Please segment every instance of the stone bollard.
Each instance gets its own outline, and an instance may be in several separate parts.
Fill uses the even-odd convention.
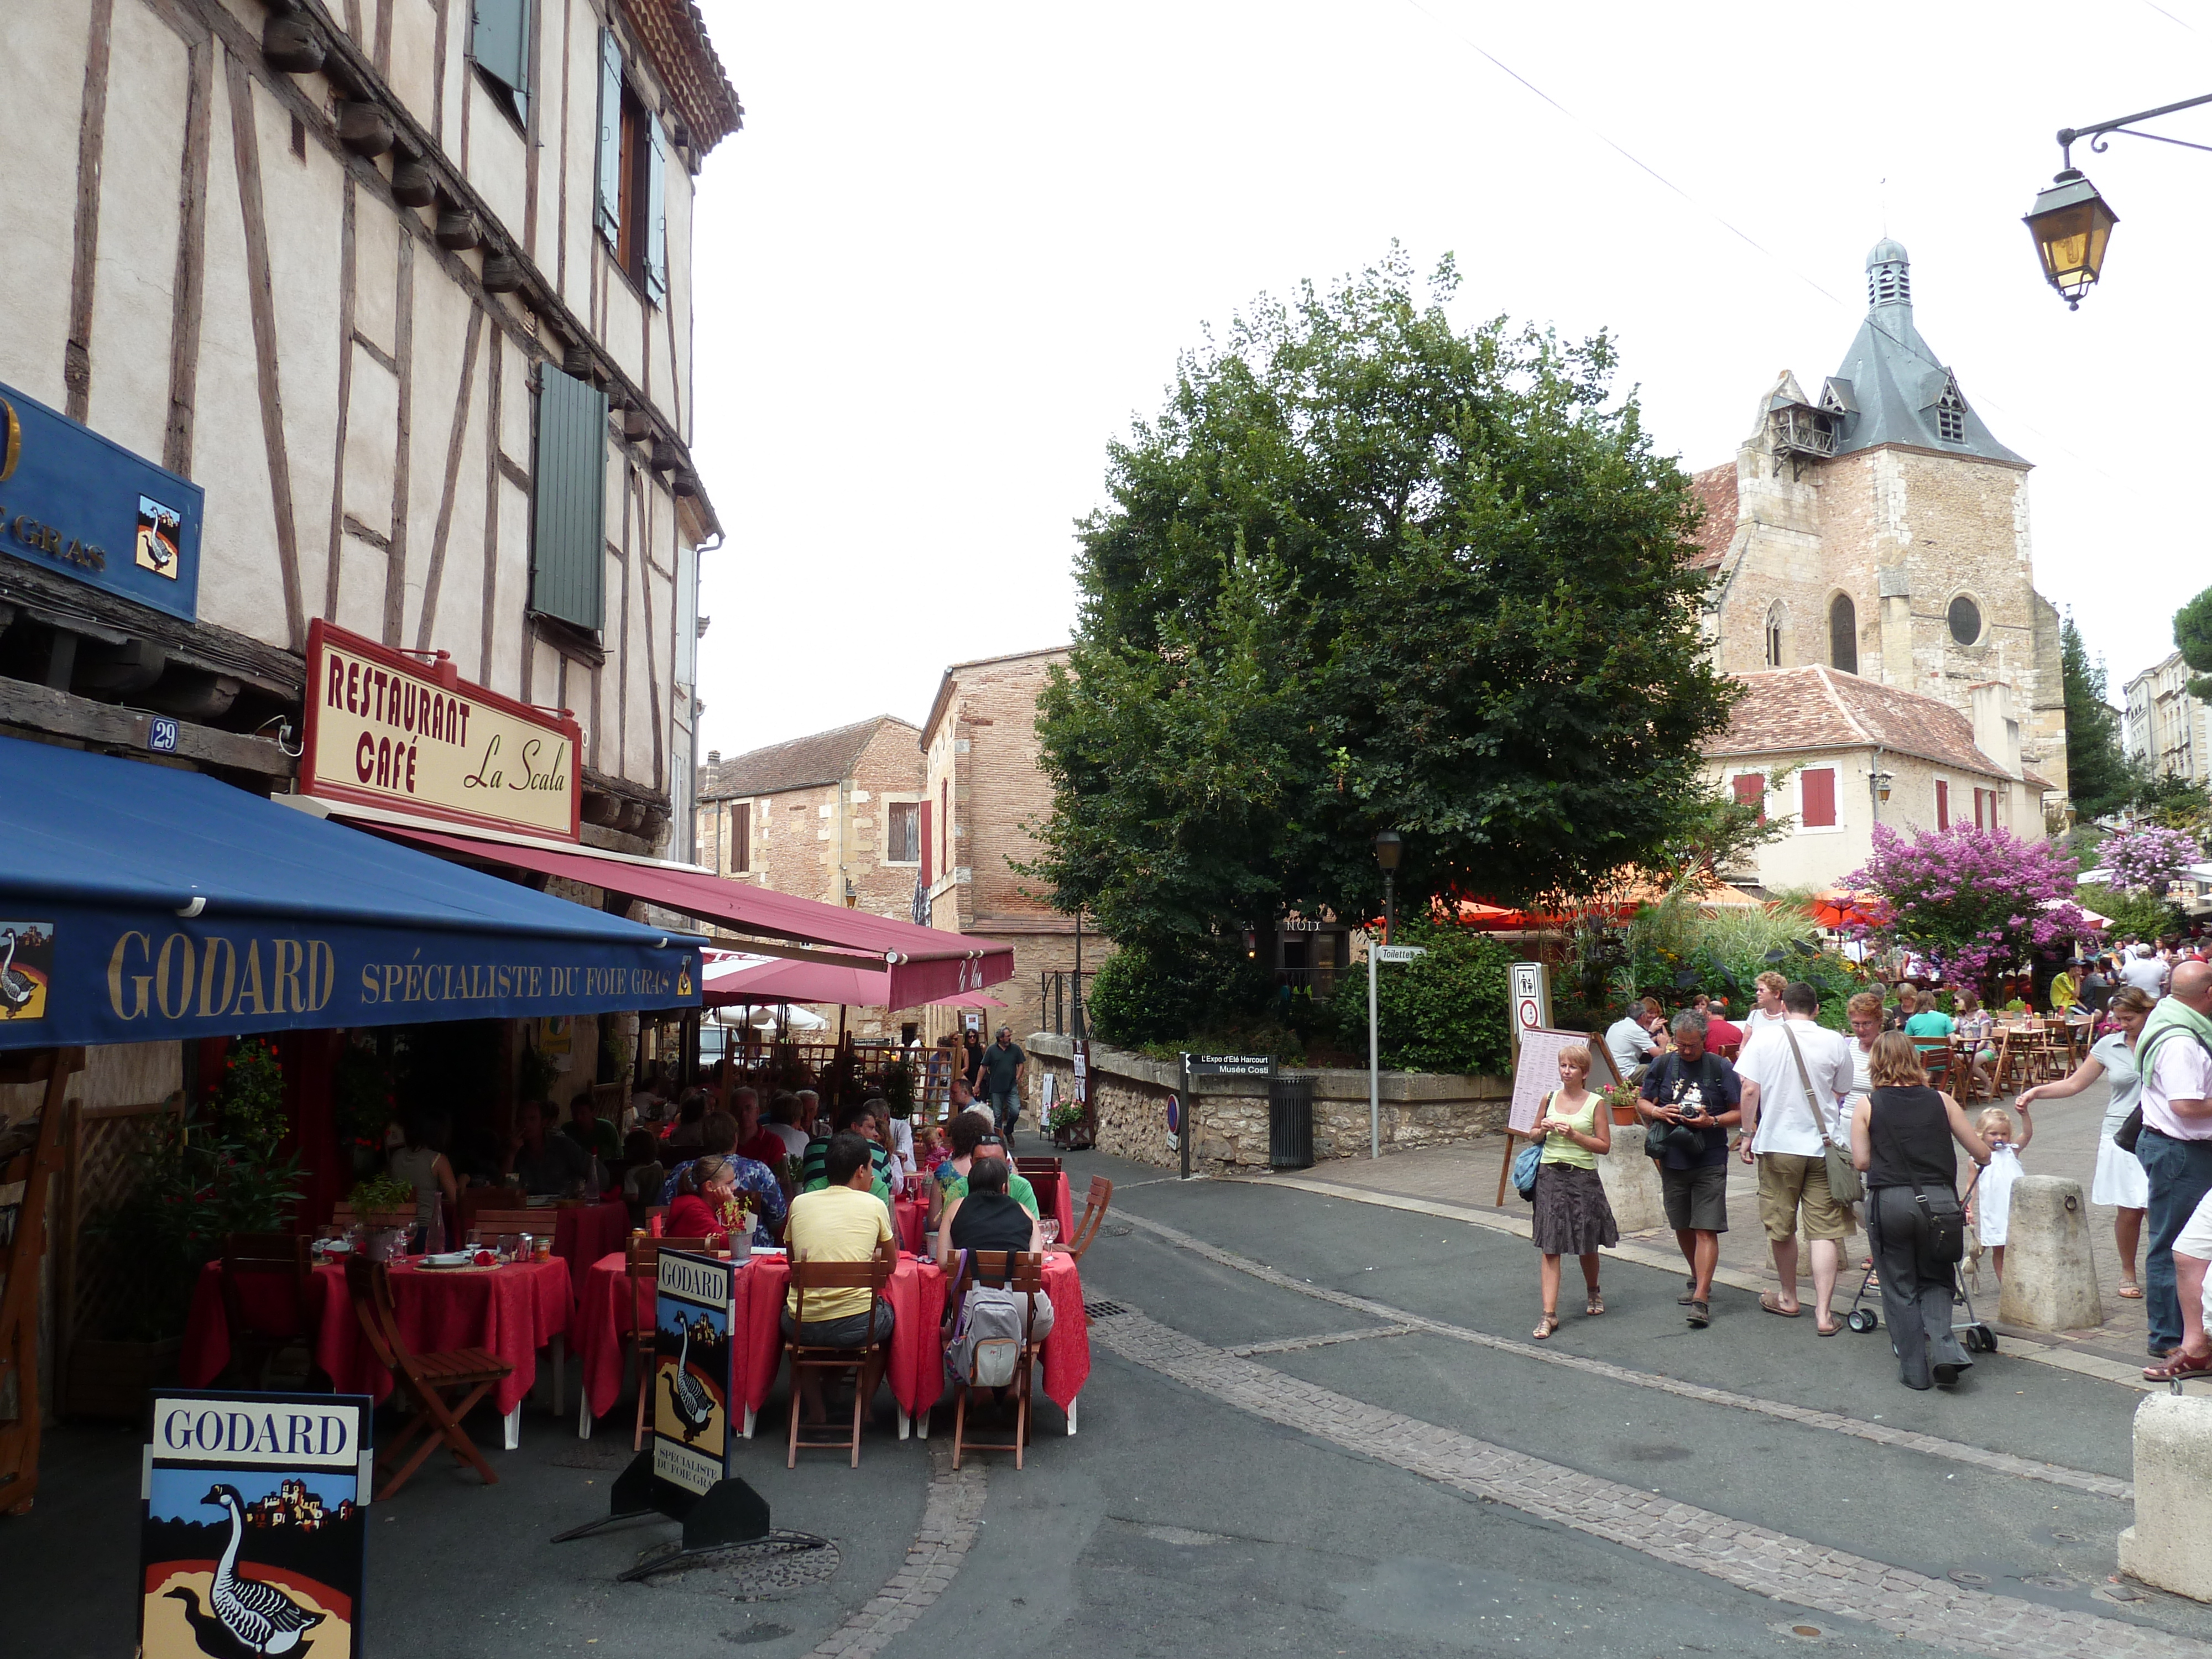
[[[1612,1126],[1612,1143],[1610,1154],[1597,1160],[1598,1173],[1618,1228],[1623,1235],[1665,1226],[1663,1195],[1656,1164],[1644,1154],[1645,1126],[1639,1124]]]
[[[2000,1322],[2031,1330],[2063,1331],[2098,1327],[2103,1319],[2087,1223],[2087,1209],[2079,1182],[2062,1177],[2027,1175],[2016,1181],[2011,1194],[2005,1266],[1997,1312]]]
[[[2137,1407],[2133,1432],[2136,1524],[2118,1534],[2118,1566],[2123,1572],[2160,1589],[2201,1601],[2212,1601],[2212,1399],[2168,1395],[2149,1395]]]

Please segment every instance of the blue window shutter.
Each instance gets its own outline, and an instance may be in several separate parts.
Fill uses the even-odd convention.
[[[471,55],[481,69],[515,94],[519,110],[528,92],[530,0],[472,0],[473,16]]]
[[[599,231],[610,246],[620,246],[621,161],[621,123],[623,80],[622,58],[612,30],[602,30],[600,40],[600,82],[595,219]]]
[[[603,627],[605,556],[605,511],[608,400],[598,388],[546,364],[541,370],[534,489],[532,609],[594,633]]]
[[[665,207],[665,176],[668,142],[657,114],[649,118],[650,151],[648,163],[644,280],[647,300],[657,303],[664,301],[667,291],[667,243]]]

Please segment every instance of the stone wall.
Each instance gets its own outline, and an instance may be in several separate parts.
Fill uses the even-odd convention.
[[[1511,1082],[1504,1077],[1439,1075],[1386,1072],[1380,1079],[1381,1139],[1392,1151],[1472,1139],[1503,1130],[1510,1104]],[[1181,1155],[1168,1146],[1166,1103],[1182,1088],[1179,1066],[1093,1043],[1093,1085],[1100,1151],[1159,1167],[1179,1167]],[[1221,1079],[1186,1100],[1194,1133],[1193,1169],[1213,1175],[1268,1167],[1268,1105],[1264,1080]],[[1304,1073],[1315,1079],[1314,1151],[1316,1163],[1368,1153],[1370,1130],[1367,1073],[1327,1068]],[[1039,1031],[1023,1041],[1032,1059],[1027,1103],[1033,1118],[1043,1073],[1054,1075],[1056,1097],[1067,1099],[1073,1086],[1070,1040]]]

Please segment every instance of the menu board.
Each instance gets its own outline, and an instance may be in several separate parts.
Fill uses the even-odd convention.
[[[1522,1030],[1508,1126],[1513,1133],[1525,1136],[1534,1129],[1544,1098],[1559,1085],[1558,1058],[1561,1048],[1580,1043],[1589,1050],[1592,1063],[1587,1086],[1595,1091],[1620,1080],[1609,1051],[1600,1036],[1539,1027]]]
[[[654,1364],[650,1378],[653,1427],[653,1473],[656,1480],[696,1495],[704,1495],[723,1475],[732,1439],[728,1414],[733,1389],[735,1271],[731,1261],[664,1249],[658,1256]]]

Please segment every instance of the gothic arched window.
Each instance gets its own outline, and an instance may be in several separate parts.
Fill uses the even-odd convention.
[[[1831,665],[1838,671],[1854,674],[1857,673],[1857,650],[1855,604],[1848,594],[1837,593],[1832,600],[1829,618]]]
[[[1765,630],[1765,662],[1769,668],[1784,667],[1784,630],[1786,616],[1785,609],[1778,600],[1771,605],[1767,614]]]

